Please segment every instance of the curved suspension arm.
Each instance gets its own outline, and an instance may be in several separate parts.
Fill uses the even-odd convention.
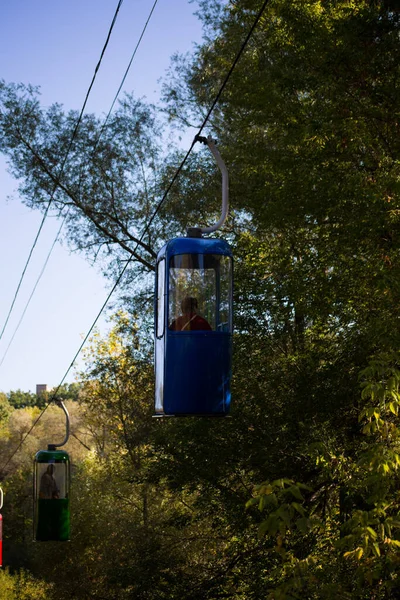
[[[66,434],[64,439],[61,443],[55,444],[49,444],[48,447],[49,451],[59,447],[63,446],[68,442],[70,431],[70,420],[68,411],[65,406],[63,402],[61,400],[55,399],[55,403],[64,411],[66,419]]]
[[[218,150],[214,141],[210,136],[205,138],[197,136],[197,140],[207,145],[212,153],[222,174],[222,207],[220,219],[212,226],[200,228],[201,233],[211,233],[222,227],[228,215],[229,205],[229,180],[227,168]]]

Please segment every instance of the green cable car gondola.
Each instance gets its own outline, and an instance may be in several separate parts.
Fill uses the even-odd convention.
[[[69,415],[63,403],[58,401],[59,406],[64,410],[66,417],[66,436],[61,444],[49,444],[48,449],[37,452],[34,462],[34,541],[68,541],[70,537],[70,462],[67,451],[56,449],[67,443],[69,436]]]

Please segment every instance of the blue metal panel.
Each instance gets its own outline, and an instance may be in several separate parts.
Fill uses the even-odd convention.
[[[171,415],[203,415],[222,416],[228,413],[230,406],[231,350],[231,334],[216,332],[178,332],[168,331],[166,342],[164,399],[164,413]]]
[[[187,254],[217,254],[229,256],[233,256],[229,244],[223,240],[218,239],[190,238],[185,237],[181,238],[176,238],[171,240],[159,251],[157,260],[166,255],[167,261],[172,255]]]

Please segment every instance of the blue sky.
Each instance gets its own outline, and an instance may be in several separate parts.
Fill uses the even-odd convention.
[[[0,79],[40,86],[44,107],[56,102],[63,104],[65,108],[80,110],[106,38],[117,4],[116,0],[14,0],[0,7]],[[72,254],[67,247],[57,244],[23,321],[0,368],[0,392],[18,388],[34,391],[37,383],[46,383],[50,386],[58,385],[107,295],[107,281],[78,254]],[[194,13],[198,6],[186,0],[159,0],[123,89],[157,102],[160,92],[160,78],[164,76],[172,54],[190,52],[201,39],[201,25]],[[16,183],[8,173],[4,157],[0,155],[0,327],[1,331],[18,282],[41,220],[39,213],[31,211],[20,202]],[[99,115],[107,114],[154,1],[150,0],[124,0],[86,109]],[[0,363],[59,227],[57,220],[51,216],[46,223],[31,262],[12,316],[0,344]],[[102,332],[108,328],[104,318],[98,323]],[[66,381],[74,381],[74,375],[72,371]]]

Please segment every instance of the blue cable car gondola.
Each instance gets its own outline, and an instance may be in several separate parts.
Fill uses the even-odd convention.
[[[222,173],[223,205],[221,218],[214,226],[201,229],[189,228],[188,237],[171,239],[158,253],[156,274],[155,307],[155,416],[224,416],[229,413],[231,397],[230,387],[232,356],[232,255],[229,245],[223,240],[202,238],[202,233],[211,233],[220,227],[226,219],[228,208],[228,177],[226,168],[212,139],[198,138],[207,143],[217,161]]]
[[[70,463],[68,453],[63,450],[57,450],[57,448],[67,443],[69,436],[69,417],[68,412],[62,401],[58,401],[59,406],[63,409],[66,417],[66,437],[60,444],[49,444],[48,449],[37,452],[34,462],[34,541],[70,541]]]

